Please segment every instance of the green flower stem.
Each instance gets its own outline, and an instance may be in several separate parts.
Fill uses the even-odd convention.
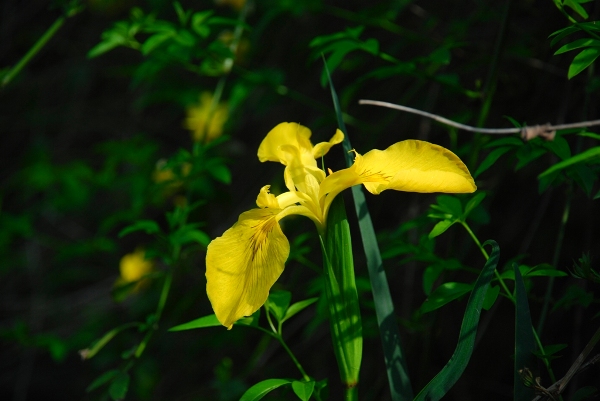
[[[302,375],[304,380],[308,382],[312,379],[308,376],[298,360],[295,356],[291,350],[287,345],[282,336],[280,334],[276,336],[276,338],[280,343],[286,351]]]
[[[265,311],[266,315],[269,325],[272,330],[272,333],[260,327],[257,327],[274,338],[279,342],[286,351],[300,372],[303,378],[307,382],[311,380],[296,357],[286,343],[283,338],[282,331],[282,327],[281,323],[278,323],[278,328],[276,329],[272,321],[268,308],[265,305]]]
[[[157,307],[154,317],[154,322],[138,346],[134,354],[136,358],[140,358],[143,353],[154,332],[158,329],[158,321],[159,321],[165,306],[171,286],[172,282],[172,271],[167,272]],[[175,251],[174,253],[179,252]]]
[[[20,72],[31,60],[46,44],[56,33],[62,26],[67,18],[66,16],[60,16],[29,50],[14,67],[9,70],[3,78],[1,85],[3,87],[10,83],[14,77],[20,73]]]
[[[568,221],[571,205],[572,195],[572,188],[570,184],[567,188],[565,206],[564,207],[558,234],[555,245],[554,250],[552,265],[557,268],[564,237],[566,224]],[[546,289],[543,306],[540,316],[537,328],[537,332],[541,334],[544,326],[552,294],[554,281],[554,277],[550,277]]]
[[[535,328],[532,327],[533,334],[540,353],[541,353],[543,361],[545,365],[550,377],[553,382],[556,382],[556,379],[552,369],[549,361],[545,354],[544,349],[539,336]],[[461,225],[465,228],[471,237],[482,253],[486,260],[488,260],[489,256],[485,250],[476,236],[470,228],[467,222],[460,221]],[[504,281],[500,275],[497,270],[494,270],[495,275],[506,294],[505,294],[508,299],[514,304],[516,304],[516,299],[512,292],[508,288]]]

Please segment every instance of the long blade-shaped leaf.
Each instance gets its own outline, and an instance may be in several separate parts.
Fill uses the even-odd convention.
[[[515,327],[515,358],[514,381],[514,401],[524,401],[531,400],[535,395],[533,389],[526,387],[523,383],[519,371],[526,367],[533,367],[533,353],[535,349],[535,340],[533,334],[533,329],[527,295],[521,274],[518,265],[514,262],[513,267],[515,278],[516,306]]]
[[[414,401],[436,401],[441,399],[457,381],[464,371],[469,361],[473,351],[477,330],[477,328],[485,296],[487,291],[499,258],[500,250],[496,242],[492,240],[488,240],[483,245],[492,245],[492,251],[476,282],[472,292],[469,298],[460,331],[458,343],[454,353],[447,364],[442,369],[425,387],[416,397]]]
[[[399,330],[395,319],[394,308],[386,275],[383,265],[371,218],[361,186],[353,186],[352,191],[353,197],[367,263],[375,306],[376,315],[382,341],[387,373],[392,399],[394,401],[412,400],[413,394],[405,359],[401,348]],[[353,162],[350,152],[352,148],[349,140],[348,133],[343,120],[338,98],[326,64],[324,61],[339,128],[344,134],[343,146],[347,165],[350,166]]]

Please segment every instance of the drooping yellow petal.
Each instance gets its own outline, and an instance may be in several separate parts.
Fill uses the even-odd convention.
[[[206,261],[207,293],[218,320],[229,329],[238,319],[250,315],[260,308],[267,299],[270,289],[282,272],[290,250],[289,243],[279,225],[277,215],[282,209],[264,208],[266,209],[253,209],[241,214],[237,222],[221,236],[212,241],[208,247]]]
[[[349,168],[341,170],[329,175],[321,184],[319,196],[324,216],[326,216],[333,198],[343,190],[354,185],[364,184],[367,190],[374,194],[378,194],[387,189],[392,189],[402,191],[428,193],[434,192],[457,193],[473,193],[477,188],[473,179],[464,163],[452,152],[440,146],[423,141],[413,140],[406,140],[397,143],[384,150],[373,150],[368,152],[363,156],[357,153],[354,164]]]
[[[392,189],[402,191],[426,193],[438,192],[451,193],[473,193],[477,188],[472,177],[464,163],[451,151],[438,145],[423,141],[415,140],[406,140],[396,143],[383,151],[377,150],[368,151],[364,156],[357,155],[354,166],[366,188],[373,194],[378,194],[387,189]]]

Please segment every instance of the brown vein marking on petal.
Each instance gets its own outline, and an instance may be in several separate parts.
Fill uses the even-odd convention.
[[[267,220],[259,222],[257,225],[252,227],[255,230],[249,240],[248,245],[248,250],[251,254],[251,259],[253,262],[259,253],[263,250],[263,246],[266,246],[268,239],[268,237],[271,232],[277,223],[277,218],[273,217]],[[263,258],[265,253],[262,253]]]

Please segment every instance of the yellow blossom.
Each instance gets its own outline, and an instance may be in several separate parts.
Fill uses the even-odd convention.
[[[376,195],[387,189],[412,192],[423,192],[470,193],[476,191],[476,185],[466,166],[454,153],[438,145],[416,140],[407,140],[396,143],[385,150],[372,150],[361,156],[356,151],[354,163],[351,167],[326,175],[317,165],[317,160],[327,153],[332,146],[343,141],[344,134],[338,129],[330,141],[313,146],[310,140],[311,130],[296,123],[281,123],[269,132],[260,145],[258,152],[259,160],[279,162],[285,166],[284,179],[288,192],[275,196],[269,193],[269,185],[262,187],[256,201],[257,207],[241,214],[235,224],[222,235],[209,243],[206,259],[207,293],[218,320],[225,326],[230,329],[235,321],[258,310],[266,301],[270,289],[282,272],[289,253],[289,243],[278,222],[284,217],[295,214],[310,218],[315,224],[320,235],[324,233],[328,212],[334,198],[343,190],[355,185],[363,184],[368,191]]]
[[[196,142],[202,142],[207,143],[217,138],[222,135],[224,125],[228,118],[228,106],[224,103],[220,103],[213,106],[213,97],[211,93],[207,92],[203,92],[200,96],[199,103],[191,106],[186,111],[187,118],[184,121],[184,127],[192,132],[192,139]]]
[[[138,291],[144,284],[144,280],[142,278],[153,271],[154,266],[153,262],[145,257],[145,251],[139,247],[132,253],[127,254],[122,257],[119,264],[120,276],[116,284],[120,286],[129,283],[138,282],[133,291]]]

